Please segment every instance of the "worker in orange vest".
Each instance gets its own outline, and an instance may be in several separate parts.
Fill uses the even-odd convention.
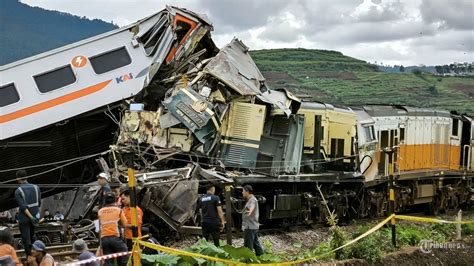
[[[124,242],[120,237],[120,232],[119,223],[123,227],[128,224],[127,220],[122,210],[115,205],[116,201],[116,198],[113,192],[108,192],[104,195],[105,197],[105,206],[99,210],[98,214],[99,218],[101,247],[104,255],[112,254],[120,252],[128,252],[127,247]],[[126,256],[118,257],[117,265],[126,265],[128,259]],[[113,259],[105,260],[105,265],[114,265]]]
[[[121,196],[123,208],[123,212],[126,218],[128,223],[124,226],[125,230],[125,238],[128,249],[131,250],[133,246],[131,218],[130,197],[130,190],[128,186],[124,187],[121,191]],[[138,227],[138,235],[140,238],[141,234],[141,228],[143,216],[143,213],[140,207],[136,206],[138,217],[137,223]]]

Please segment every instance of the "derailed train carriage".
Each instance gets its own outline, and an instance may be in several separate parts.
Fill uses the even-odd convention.
[[[99,167],[125,182],[128,165],[136,168],[140,182],[142,208],[156,215],[147,216],[151,222],[163,222],[176,231],[197,223],[195,204],[202,185],[209,182],[233,188],[229,212],[234,213],[234,226],[239,223],[239,212],[243,204],[239,187],[244,184],[251,184],[261,205],[262,223],[309,223],[323,221],[327,214],[324,202],[341,217],[361,217],[383,215],[387,212],[388,155],[392,160],[396,179],[396,210],[401,211],[417,204],[428,204],[431,211],[436,212],[470,203],[472,195],[474,132],[472,118],[465,115],[434,110],[399,106],[363,106],[351,108],[316,102],[302,102],[287,90],[270,90],[243,43],[235,39],[219,51],[213,43],[210,34],[212,27],[205,17],[183,9],[169,7],[163,11],[123,28],[2,67],[0,76],[1,112],[0,121],[2,146],[1,157],[2,181],[12,181],[15,168],[36,165],[40,166],[29,169],[35,183],[59,183],[49,190],[53,193],[66,183],[84,183],[93,178]],[[102,151],[107,154],[98,166],[94,160]],[[10,189],[3,195],[2,202],[8,202]],[[385,154],[387,148],[395,152]]]

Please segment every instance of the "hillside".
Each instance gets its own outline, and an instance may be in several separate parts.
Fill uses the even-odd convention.
[[[378,66],[342,54],[336,51],[305,49],[270,49],[250,51],[255,60],[272,88],[285,87],[299,95],[305,95],[315,100],[338,104],[355,105],[372,103],[387,104],[399,104],[423,107],[433,107],[450,110],[455,110],[474,114],[474,78],[438,77],[427,74],[413,75],[407,69],[405,73],[385,73],[380,71]],[[0,65],[1,65],[46,51],[83,39],[114,29],[115,25],[99,20],[91,20],[68,14],[29,6],[14,0],[0,0]]]
[[[0,0],[0,65],[2,65],[74,42],[109,31],[117,27],[115,25],[99,20],[91,20],[68,14],[29,6],[15,0]]]
[[[271,88],[287,88],[299,95],[305,95],[314,100],[338,104],[352,105],[371,104],[398,104],[422,107],[430,107],[449,110],[454,110],[474,114],[474,78],[448,77],[440,77],[425,73],[417,75],[410,73],[387,73],[378,71],[378,67],[357,59],[352,58],[335,51],[300,49],[276,49],[272,50],[260,50],[251,52],[253,58],[261,69]]]

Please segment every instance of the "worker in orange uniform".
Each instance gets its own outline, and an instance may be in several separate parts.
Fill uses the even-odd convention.
[[[105,206],[99,210],[98,214],[99,218],[101,247],[104,255],[112,254],[120,252],[128,252],[127,247],[124,242],[120,237],[120,233],[119,222],[123,227],[128,224],[128,223],[122,210],[115,205],[116,201],[116,198],[113,192],[108,192],[104,195],[105,197]],[[117,265],[126,265],[128,259],[126,255],[121,257],[117,258]],[[113,259],[105,260],[105,265],[114,265]]]
[[[19,260],[17,256],[16,252],[12,245],[13,243],[13,237],[9,229],[5,227],[5,229],[0,230],[0,265],[22,265]]]
[[[130,197],[130,190],[128,187],[124,187],[121,192],[121,196],[123,208],[123,212],[126,218],[128,223],[124,226],[125,230],[125,238],[127,246],[129,250],[132,250],[133,245],[132,232],[131,218]],[[140,207],[136,206],[138,217],[137,223],[138,231],[138,237],[142,236],[141,235],[141,227],[142,223],[143,213]]]

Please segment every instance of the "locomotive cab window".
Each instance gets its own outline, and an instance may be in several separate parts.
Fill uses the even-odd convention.
[[[120,48],[106,52],[102,54],[94,56],[89,58],[93,69],[96,74],[102,74],[119,68],[131,64],[131,58],[127,51],[125,47]]]
[[[70,65],[68,65],[53,70],[45,73],[34,76],[35,82],[40,92],[44,93],[52,91],[66,86],[72,84],[76,82],[76,78],[74,73]]]
[[[400,141],[404,141],[405,139],[405,128],[400,128],[400,138],[399,136]]]
[[[366,138],[368,142],[373,141],[376,139],[375,134],[374,126],[372,125],[370,126],[363,126],[363,127],[365,134]]]
[[[196,22],[185,17],[181,15],[177,14],[175,17],[174,25],[177,37],[177,41],[180,45],[183,41],[187,40],[186,39],[194,28],[196,28],[197,24]]]
[[[0,87],[0,107],[2,107],[18,102],[20,99],[19,95],[13,83],[3,86]]]
[[[457,119],[453,119],[452,130],[452,136],[458,136],[459,124],[459,120]]]

